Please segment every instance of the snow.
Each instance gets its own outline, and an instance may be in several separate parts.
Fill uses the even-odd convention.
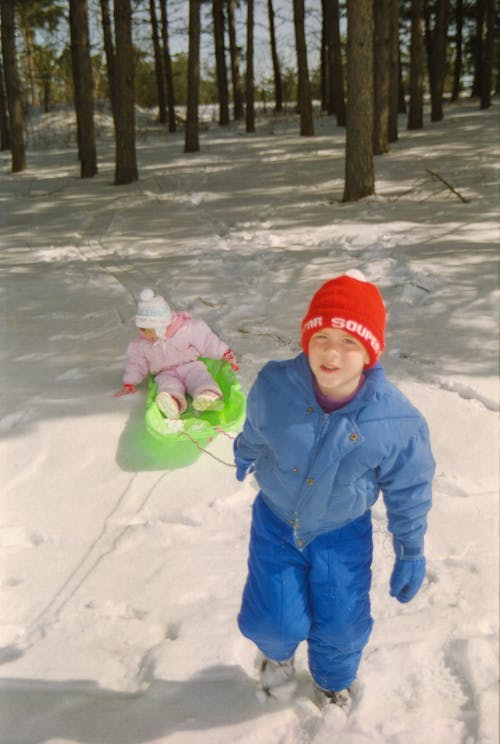
[[[139,183],[113,187],[114,147],[105,113],[99,113],[99,176],[81,181],[66,112],[31,117],[27,171],[12,176],[9,153],[2,153],[0,270],[2,407],[0,416],[1,458],[0,555],[0,739],[3,744],[301,744],[495,744],[498,740],[498,317],[499,169],[498,100],[488,112],[469,101],[446,107],[444,121],[408,133],[402,116],[399,142],[376,161],[377,195],[354,204],[342,204],[344,132],[328,117],[317,118],[315,138],[300,138],[295,116],[260,120],[254,136],[235,125],[223,131],[212,125],[202,133],[200,153],[183,154],[183,134],[167,135],[143,114],[138,127]],[[234,349],[241,364],[240,381],[245,392],[266,360],[298,354],[299,324],[312,293],[325,279],[349,269],[360,269],[383,290],[389,310],[386,371],[428,418],[438,466],[427,544],[428,577],[421,591],[410,605],[400,605],[387,594],[393,556],[382,505],[374,508],[375,552],[372,596],[375,627],[360,668],[361,694],[350,717],[321,714],[311,701],[304,645],[298,651],[299,694],[291,701],[260,703],[255,693],[254,647],[240,635],[235,622],[245,575],[251,504],[257,490],[254,480],[235,481],[230,438],[221,435],[187,467],[171,469],[161,448],[146,446],[141,438],[146,391],[115,399],[139,291],[149,285],[167,296],[172,305],[203,318]],[[467,201],[463,201],[427,171],[441,174]]]

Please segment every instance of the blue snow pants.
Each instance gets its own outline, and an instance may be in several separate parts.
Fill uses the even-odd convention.
[[[279,661],[291,658],[300,642],[307,640],[309,668],[314,681],[323,689],[331,691],[347,688],[356,677],[363,649],[369,638],[373,624],[370,609],[371,564],[373,551],[371,517],[369,510],[361,517],[343,527],[318,536],[302,552],[294,545],[292,527],[273,514],[259,494],[254,502],[248,561],[248,576],[244,590],[238,624],[242,634],[252,640],[266,657]]]

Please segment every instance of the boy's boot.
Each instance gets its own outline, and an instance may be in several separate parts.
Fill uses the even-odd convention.
[[[356,682],[354,682],[350,687],[337,691],[328,691],[321,688],[317,685],[315,685],[315,700],[319,708],[323,709],[332,704],[337,706],[348,716],[350,712],[353,704],[353,696],[355,692]]]
[[[261,654],[258,659],[258,668],[259,672],[260,686],[265,695],[269,697],[274,697],[281,700],[285,700],[289,699],[296,689],[297,683],[295,676],[294,655],[285,661],[275,661]]]

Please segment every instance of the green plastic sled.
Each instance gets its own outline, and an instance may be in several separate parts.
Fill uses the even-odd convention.
[[[177,421],[165,418],[156,404],[157,387],[154,379],[150,378],[148,398],[146,407],[145,420],[146,429],[156,439],[161,441],[166,448],[177,451],[193,445],[203,447],[210,441],[215,438],[220,431],[237,431],[241,426],[245,417],[246,405],[246,399],[236,376],[229,363],[222,360],[209,359],[204,357],[199,360],[204,362],[208,370],[221,389],[223,396],[220,409],[211,411],[198,412],[193,409],[190,398],[188,408]]]

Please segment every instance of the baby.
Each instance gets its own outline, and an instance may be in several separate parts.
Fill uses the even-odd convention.
[[[212,410],[219,407],[222,396],[221,390],[209,373],[203,362],[199,361],[200,356],[228,361],[235,372],[239,368],[235,356],[229,347],[201,320],[193,318],[188,313],[172,310],[163,297],[154,293],[152,289],[146,288],[141,291],[135,321],[139,331],[128,347],[122,389],[122,393],[136,393],[136,386],[149,374],[154,376],[158,391],[156,401],[159,409],[168,418],[177,420],[187,407],[186,392],[193,399],[193,408],[198,411]]]

